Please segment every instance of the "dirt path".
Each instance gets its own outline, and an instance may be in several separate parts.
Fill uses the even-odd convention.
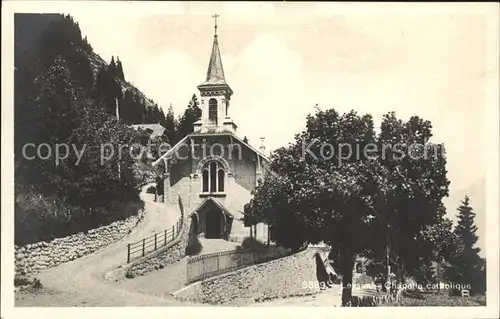
[[[340,307],[341,305],[341,288],[335,286],[331,288],[315,295],[305,296],[292,297],[280,299],[271,300],[271,301],[255,303],[244,306],[257,307],[270,307],[293,306],[305,306]]]
[[[271,301],[257,303],[246,305],[244,306],[259,307],[269,307],[292,306],[320,306],[324,307],[328,306],[341,307],[342,301],[341,295],[342,291],[341,285],[333,285],[333,287],[326,290],[318,294],[309,296],[293,297],[288,298],[271,300]],[[363,295],[372,295],[377,294],[369,289],[353,289],[351,294],[360,296]]]
[[[168,298],[162,298],[121,288],[117,285],[104,279],[104,274],[122,264],[126,262],[126,243],[137,241],[144,237],[161,231],[175,224],[180,216],[179,209],[169,209],[167,205],[153,202],[150,194],[141,193],[141,196],[145,203],[146,216],[141,225],[123,239],[107,247],[92,254],[41,272],[39,277],[44,287],[42,294],[22,294],[16,301],[16,306],[160,306],[173,305],[177,306],[188,305]]]

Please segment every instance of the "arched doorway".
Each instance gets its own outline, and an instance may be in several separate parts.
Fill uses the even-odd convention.
[[[206,221],[205,238],[221,238],[222,234],[222,222],[223,224],[222,216],[223,218],[222,213],[219,208],[215,207],[210,207],[210,208],[206,213]]]
[[[190,228],[190,234],[192,234],[196,235],[200,232],[199,223],[199,218],[197,214],[193,214],[191,218],[192,220]]]

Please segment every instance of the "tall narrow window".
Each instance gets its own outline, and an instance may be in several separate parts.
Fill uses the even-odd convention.
[[[211,162],[210,165],[210,192],[217,192],[217,163],[215,162]]]
[[[218,190],[219,192],[223,192],[224,190],[224,178],[225,174],[223,169],[222,168],[218,170]]]
[[[209,108],[208,119],[210,124],[217,124],[217,101],[215,98],[211,98],[209,101]]]
[[[225,171],[222,164],[217,161],[212,161],[205,164],[202,170],[202,192],[207,193],[205,192],[215,193],[220,192],[224,192],[225,184]]]
[[[209,190],[209,171],[206,169],[204,169],[202,174],[203,184],[203,192],[208,192]]]

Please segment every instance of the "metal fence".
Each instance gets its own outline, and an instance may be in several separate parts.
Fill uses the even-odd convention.
[[[201,255],[190,258],[187,262],[187,282],[190,283],[244,267],[268,261],[289,255],[292,250],[279,247],[269,247],[265,249],[253,250],[235,250],[223,252]]]
[[[141,240],[127,245],[127,264],[136,259],[143,257],[147,254],[151,252],[155,251],[165,246],[174,240],[180,232],[182,227],[182,217],[177,223],[170,228],[164,230],[149,237],[144,238]]]

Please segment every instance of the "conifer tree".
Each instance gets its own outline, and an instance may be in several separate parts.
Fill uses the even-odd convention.
[[[477,226],[473,223],[476,215],[471,206],[470,205],[470,200],[468,196],[465,196],[464,200],[463,200],[461,205],[458,209],[458,223],[454,231],[459,237],[462,241],[465,249],[469,249],[477,253],[479,252],[479,248],[474,248],[478,238],[476,234]]]
[[[170,104],[166,117],[165,122],[166,134],[168,139],[168,143],[172,146],[177,142],[176,137],[176,124],[174,111],[172,105],[173,104]]]
[[[460,250],[450,262],[451,266],[446,269],[446,276],[454,283],[465,285],[471,285],[471,289],[473,293],[482,293],[485,289],[485,261],[479,255],[480,248],[475,247],[478,237],[476,234],[477,228],[474,221],[476,215],[471,206],[469,197],[466,195],[458,209],[458,223],[454,230],[454,233],[458,239],[461,245]]]
[[[199,107],[199,103],[197,98],[194,93],[184,113],[180,119],[179,119],[177,131],[177,139],[179,140],[188,134],[193,132],[193,125],[201,116],[201,110]]]
[[[116,65],[117,71],[117,75],[120,80],[124,81],[125,79],[122,63],[119,59],[118,57],[117,59]]]
[[[112,56],[112,58],[110,62],[109,67],[112,71],[113,70],[116,68],[116,64],[114,58],[114,56]]]

